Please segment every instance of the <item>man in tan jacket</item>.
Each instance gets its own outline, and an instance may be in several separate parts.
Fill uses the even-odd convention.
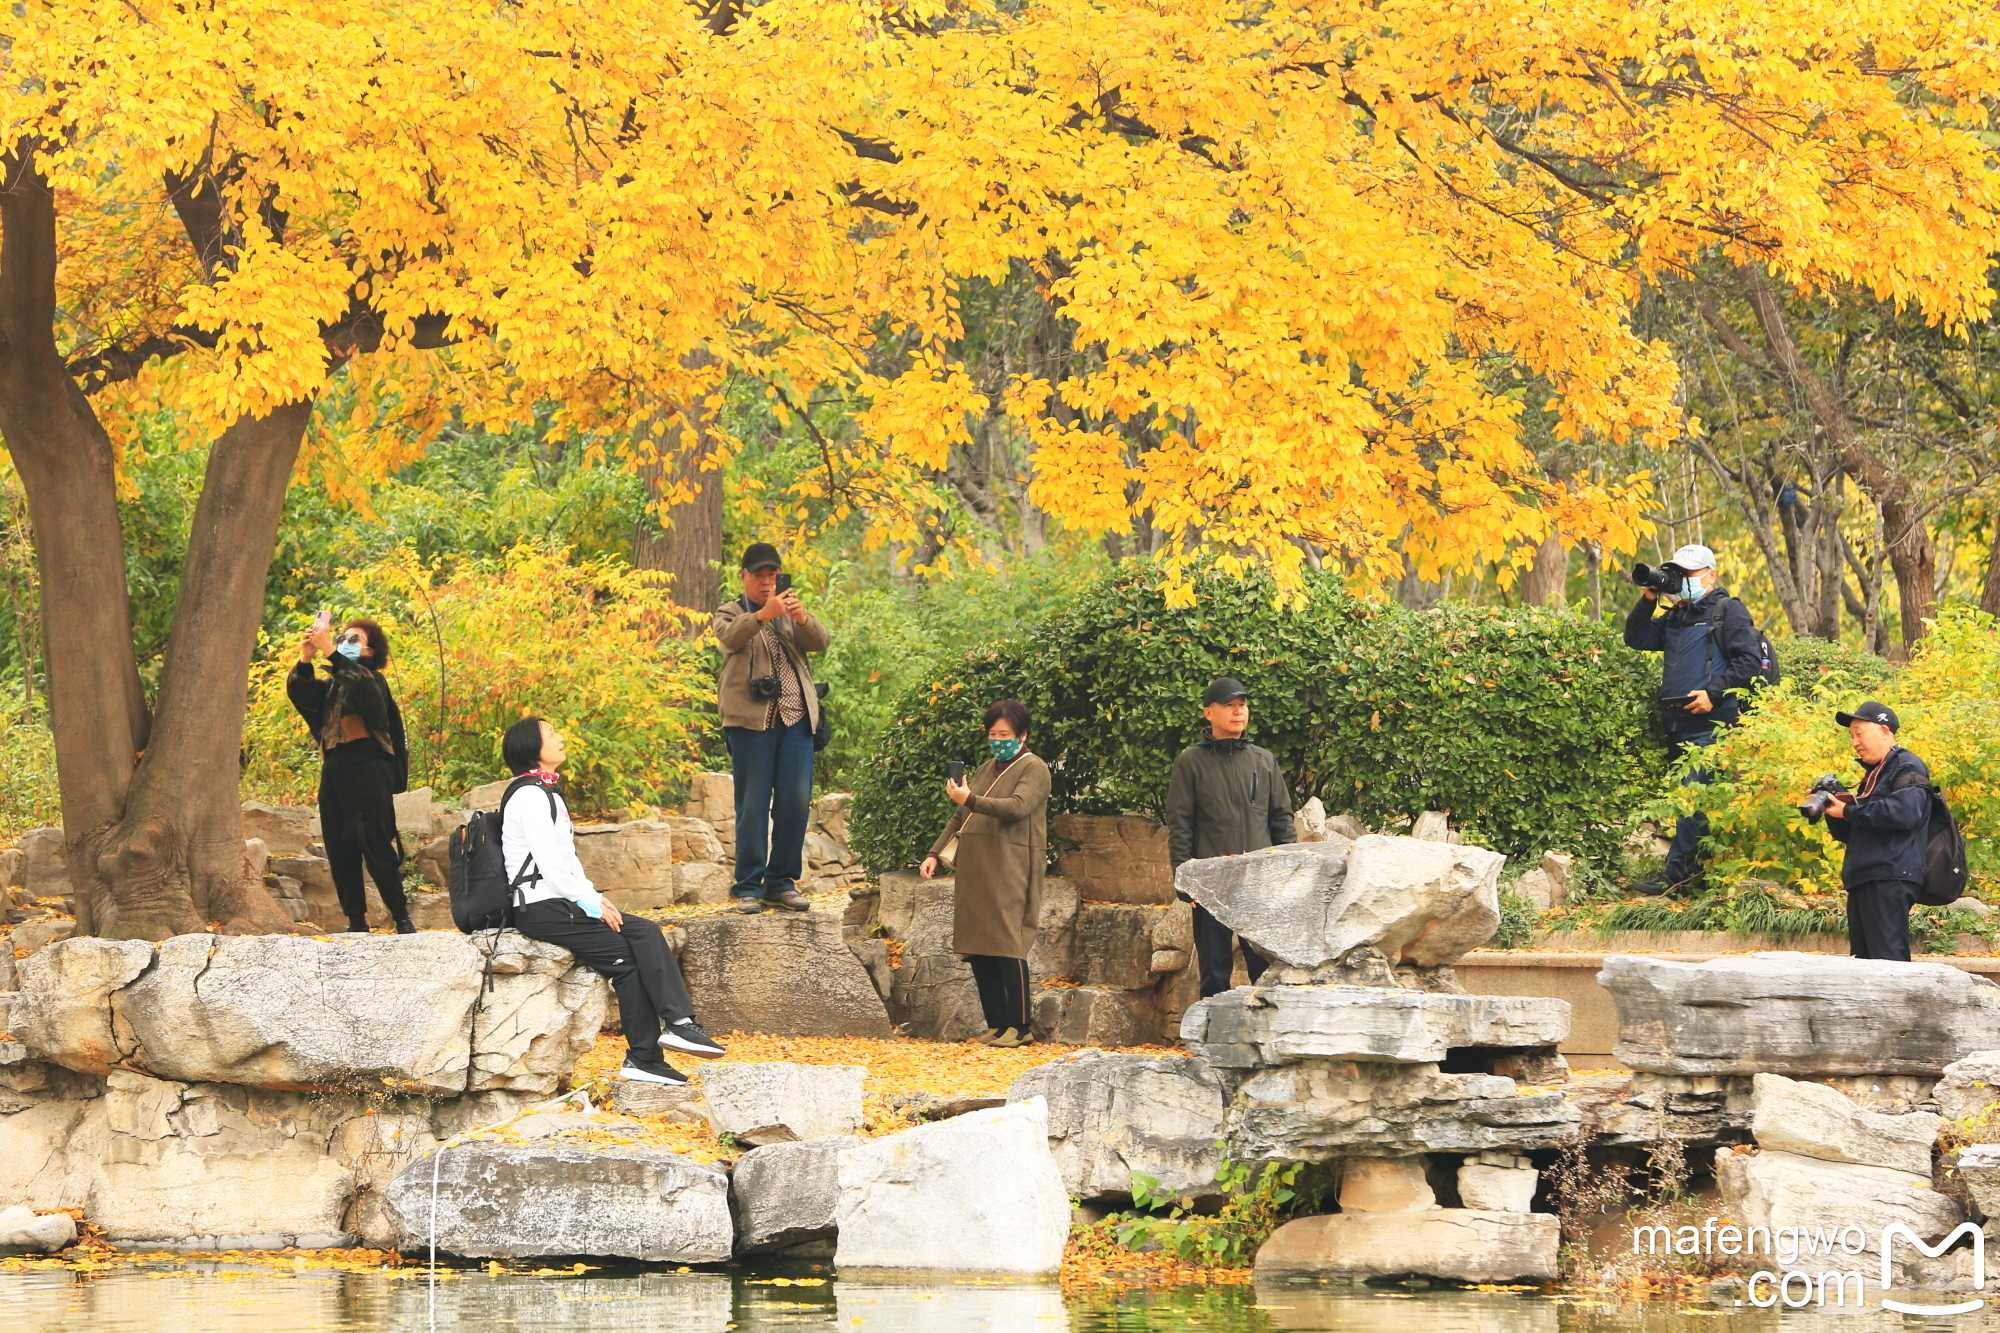
[[[718,706],[734,775],[736,827],[735,910],[754,913],[774,907],[803,912],[810,906],[795,886],[803,870],[803,845],[809,820],[816,732],[820,722],[820,703],[805,654],[825,650],[831,641],[827,629],[805,610],[789,582],[780,590],[781,561],[774,546],[760,542],[749,545],[741,561],[743,594],[716,610],[711,627],[725,654],[718,678]]]

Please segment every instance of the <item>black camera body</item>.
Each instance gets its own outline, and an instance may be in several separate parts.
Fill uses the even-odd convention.
[[[777,699],[780,693],[780,686],[778,676],[774,673],[752,678],[749,682],[750,694],[754,700],[767,701]]]
[[[1838,794],[1846,793],[1848,789],[1838,777],[1829,774],[1820,776],[1811,786],[1807,798],[1797,806],[1801,815],[1810,823],[1820,822]]]
[[[1634,565],[1630,577],[1637,586],[1671,594],[1680,588],[1689,571],[1669,561],[1657,567],[1649,566],[1643,563]]]

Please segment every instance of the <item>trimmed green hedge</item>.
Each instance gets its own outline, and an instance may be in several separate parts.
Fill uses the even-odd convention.
[[[1034,713],[1033,747],[1054,769],[1053,811],[1160,813],[1172,759],[1200,735],[1199,692],[1217,674],[1241,678],[1252,693],[1252,739],[1277,754],[1299,802],[1318,794],[1330,813],[1353,812],[1377,827],[1438,808],[1480,840],[1512,855],[1559,847],[1596,860],[1615,856],[1640,807],[1655,796],[1662,765],[1652,706],[1659,660],[1626,650],[1614,630],[1554,610],[1447,607],[1418,611],[1355,600],[1332,574],[1312,575],[1305,610],[1276,611],[1268,581],[1206,576],[1192,608],[1168,609],[1150,570],[1121,572],[1011,638],[936,662],[925,683],[901,697],[857,786],[851,843],[872,873],[918,860],[950,812],[941,781],[947,760],[983,760],[982,711],[993,699],[1019,697]]]

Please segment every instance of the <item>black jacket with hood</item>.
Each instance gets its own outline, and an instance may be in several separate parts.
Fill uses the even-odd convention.
[[[1719,587],[1692,601],[1680,601],[1657,618],[1658,600],[1642,596],[1627,617],[1623,642],[1637,650],[1664,653],[1660,698],[1677,698],[1701,689],[1708,692],[1714,709],[1706,715],[1675,711],[1665,714],[1665,729],[1672,735],[1693,735],[1735,722],[1742,714],[1742,702],[1726,692],[1746,690],[1762,673],[1762,650],[1755,624],[1746,606]],[[1719,601],[1722,608],[1719,634],[1712,635],[1710,621]]]
[[[1847,806],[1844,818],[1826,818],[1828,833],[1847,846],[1841,877],[1847,888],[1883,881],[1923,882],[1931,811],[1930,775],[1924,760],[1898,745],[1876,765],[1862,765],[1866,775],[1856,788],[1857,800]]]

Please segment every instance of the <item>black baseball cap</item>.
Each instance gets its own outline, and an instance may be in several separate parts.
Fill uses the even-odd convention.
[[[1840,712],[1835,715],[1838,724],[1845,727],[1857,720],[1869,721],[1885,726],[1893,733],[1899,730],[1899,720],[1894,710],[1874,701],[1864,703],[1852,712]]]
[[[1250,693],[1238,680],[1225,677],[1215,679],[1205,690],[1202,696],[1203,707],[1214,704],[1231,702],[1240,698],[1247,699]]]
[[[741,565],[742,570],[752,572],[768,569],[782,569],[782,561],[776,548],[771,543],[757,542],[747,546],[742,558]]]

